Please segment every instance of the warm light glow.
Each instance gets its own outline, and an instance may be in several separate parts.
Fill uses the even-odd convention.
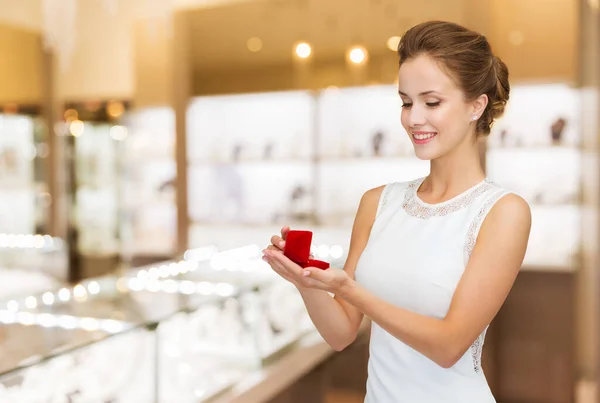
[[[520,31],[514,30],[509,33],[509,42],[515,46],[520,46],[524,41],[524,36],[522,32]]]
[[[337,259],[341,258],[343,254],[343,248],[339,245],[332,245],[330,249],[330,254],[332,258]]]
[[[124,112],[125,111],[125,107],[123,103],[118,101],[110,101],[107,105],[106,110],[108,115],[113,118],[117,118],[121,116]]]
[[[247,48],[252,52],[257,52],[261,50],[263,46],[263,43],[261,39],[257,37],[252,37],[247,40]]]
[[[357,64],[361,64],[365,62],[367,57],[367,50],[362,47],[358,46],[351,48],[348,54],[348,58],[351,63]]]
[[[596,11],[600,10],[600,0],[588,0],[589,7],[593,10]]]
[[[51,305],[54,303],[55,299],[54,294],[51,292],[47,292],[43,294],[42,299],[43,303],[46,305]]]
[[[300,58],[303,59],[310,57],[312,50],[311,46],[307,43],[305,42],[301,42],[296,45],[295,50],[296,55]]]
[[[84,123],[79,120],[75,120],[70,123],[69,129],[70,127],[70,132],[73,136],[78,137],[82,135],[84,131]]]
[[[401,39],[401,37],[397,36],[393,36],[388,39],[386,44],[388,48],[389,49],[393,51],[397,51],[398,46]]]
[[[127,128],[123,126],[112,126],[109,133],[111,138],[118,141],[122,141],[126,139],[128,134]]]
[[[78,112],[74,109],[67,109],[64,113],[64,117],[65,121],[70,122],[78,119]]]
[[[88,285],[87,283],[87,289],[90,294],[95,295],[99,293],[100,291],[100,287],[99,283],[95,281],[91,281]]]
[[[30,309],[35,309],[37,306],[37,300],[34,296],[30,296],[25,299],[25,306]]]
[[[58,296],[61,301],[65,302],[69,301],[71,297],[70,290],[66,288],[62,288],[58,293]]]
[[[81,301],[81,300],[85,300],[87,297],[87,291],[83,285],[79,284],[74,287],[73,291],[73,295],[75,299]]]

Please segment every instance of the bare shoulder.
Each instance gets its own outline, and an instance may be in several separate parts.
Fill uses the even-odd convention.
[[[358,221],[365,226],[370,227],[370,224],[373,224],[376,215],[380,200],[382,196],[383,192],[387,185],[383,185],[368,190],[362,195],[356,216],[357,221]]]
[[[354,222],[351,235],[349,251],[345,266],[345,270],[353,276],[358,260],[364,249],[368,241],[372,227],[374,223],[380,198],[386,185],[383,185],[366,191],[361,198]]]
[[[498,201],[491,210],[486,221],[491,221],[495,222],[508,221],[512,226],[516,225],[523,226],[528,228],[531,223],[531,210],[529,205],[522,197],[512,193],[509,193],[498,200]]]
[[[511,193],[504,196],[497,201],[490,211],[482,224],[479,236],[478,242],[481,248],[504,252],[513,251],[519,256],[523,255],[528,243],[531,226],[531,210],[529,205],[522,197]]]
[[[365,192],[362,197],[360,202],[361,206],[373,207],[373,206],[377,207],[382,194],[387,185],[383,185],[375,188],[370,189]]]

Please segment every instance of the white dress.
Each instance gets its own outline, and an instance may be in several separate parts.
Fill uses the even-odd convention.
[[[472,252],[482,222],[494,204],[508,192],[487,179],[448,201],[434,205],[423,202],[417,195],[417,190],[425,178],[421,178],[414,181],[388,184],[383,190],[369,240],[358,262],[355,275],[356,281],[370,292],[395,305],[417,313],[441,319],[447,314],[454,292]],[[371,333],[366,403],[491,403],[495,402],[481,367],[481,356],[485,331],[473,342],[472,346],[453,367],[445,369],[373,323]]]

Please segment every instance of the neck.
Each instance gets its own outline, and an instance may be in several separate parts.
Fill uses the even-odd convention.
[[[457,149],[452,153],[431,161],[430,164],[430,173],[426,181],[426,187],[433,193],[439,194],[454,193],[458,193],[480,182],[485,178],[485,174],[481,164],[478,143],[466,145]]]

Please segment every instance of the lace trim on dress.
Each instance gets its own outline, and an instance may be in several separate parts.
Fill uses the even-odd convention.
[[[497,202],[500,198],[509,193],[509,191],[501,190],[490,197],[484,204],[476,216],[471,223],[468,229],[467,234],[466,242],[464,248],[464,260],[465,266],[469,261],[477,239],[478,233],[484,219],[487,215],[492,206]]]
[[[471,346],[471,354],[473,361],[473,367],[475,373],[480,374],[482,371],[481,361],[483,348],[485,337],[487,331],[487,327],[478,337],[475,341]]]
[[[476,198],[495,186],[493,183],[486,179],[479,184],[468,190],[462,194],[445,202],[440,203],[436,205],[429,205],[421,201],[417,196],[417,190],[424,179],[420,179],[410,183],[406,191],[403,205],[403,209],[411,216],[422,219],[427,219],[436,216],[444,216],[460,210],[466,207]]]
[[[479,230],[484,219],[491,208],[500,198],[509,193],[505,190],[501,190],[488,198],[471,223],[468,229],[466,242],[464,248],[464,256],[465,268],[470,258],[475,245]],[[471,353],[473,361],[474,371],[478,374],[482,372],[481,363],[482,352],[486,331],[484,331],[474,342],[471,347]]]

